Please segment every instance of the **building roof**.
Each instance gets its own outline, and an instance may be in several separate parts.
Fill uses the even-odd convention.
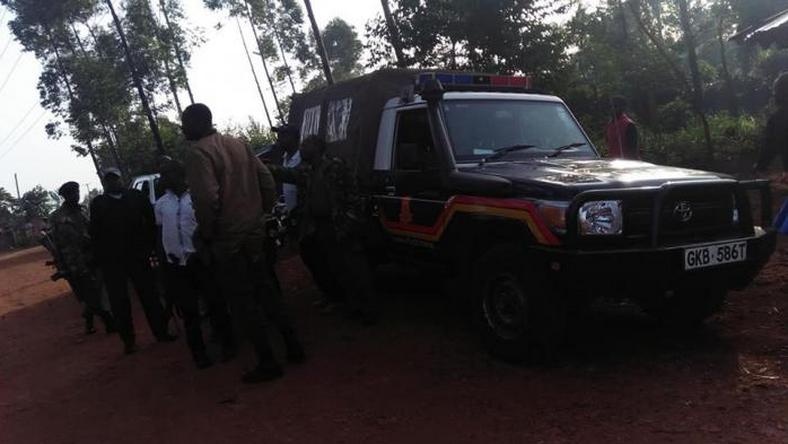
[[[775,44],[779,47],[784,48],[788,47],[788,9],[785,10],[740,31],[729,39],[741,43],[759,44],[765,47]]]

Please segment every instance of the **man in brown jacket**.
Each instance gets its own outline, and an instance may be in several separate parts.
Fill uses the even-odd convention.
[[[239,324],[254,345],[258,359],[257,367],[243,375],[243,382],[250,383],[268,381],[282,376],[282,369],[276,361],[266,332],[269,322],[274,324],[282,334],[287,350],[287,357],[290,362],[301,362],[304,358],[304,352],[290,321],[285,313],[281,295],[268,272],[264,252],[265,228],[265,214],[271,210],[276,198],[275,183],[269,171],[256,157],[247,144],[237,139],[217,133],[213,127],[211,111],[204,104],[194,104],[185,109],[182,116],[183,135],[194,144],[187,154],[186,169],[198,225],[197,240],[210,253],[213,267],[222,292]]]

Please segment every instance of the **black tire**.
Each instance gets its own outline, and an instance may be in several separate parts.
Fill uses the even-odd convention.
[[[546,278],[548,271],[547,264],[539,264],[529,259],[524,249],[508,245],[499,245],[490,249],[479,259],[474,268],[474,284],[473,313],[484,346],[493,356],[509,362],[540,362],[552,359],[565,334],[567,310],[560,293],[552,290]]]
[[[722,309],[728,290],[713,287],[701,288],[686,288],[676,289],[669,297],[656,307],[646,309],[647,313],[657,319],[660,323],[674,327],[694,328],[702,325],[705,320]]]

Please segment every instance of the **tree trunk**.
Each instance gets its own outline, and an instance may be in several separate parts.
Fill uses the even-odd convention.
[[[738,103],[729,69],[728,68],[727,58],[724,35],[724,19],[720,17],[717,24],[717,36],[720,52],[722,73],[725,86],[729,110],[732,115],[736,116],[739,114]]]
[[[277,109],[280,122],[284,123],[284,119],[279,100],[278,99],[275,86],[269,72],[262,44],[257,32],[256,21],[254,17],[248,1],[245,1],[247,12],[247,17],[253,32],[261,59],[266,77],[268,81]]]
[[[687,0],[677,0],[679,8],[680,23],[684,37],[684,42],[686,46],[688,54],[688,61],[692,83],[692,97],[695,110],[702,123],[707,152],[707,161],[713,160],[714,154],[714,149],[711,137],[708,122],[704,110],[703,88],[702,81],[699,70],[695,45],[695,37],[691,25],[688,8]]]
[[[157,122],[150,107],[148,99],[145,94],[143,84],[132,57],[131,52],[128,46],[124,31],[111,0],[105,0],[113,19],[114,24],[122,45],[127,63],[132,77],[133,82],[137,90],[142,106],[144,112],[148,120],[153,138],[157,149],[157,153],[162,156],[166,154],[159,130]]]
[[[318,54],[321,60],[324,73],[326,80],[329,85],[333,85],[334,81],[325,48],[322,39],[319,28],[315,19],[310,0],[304,0],[310,22],[318,51]]]
[[[48,38],[53,50],[58,68],[59,73],[65,85],[70,102],[74,102],[74,97],[73,90],[67,75],[57,46],[48,27],[47,30]],[[89,139],[86,143],[88,150],[90,156],[97,174],[101,178],[101,168],[92,143]]]
[[[162,57],[165,73],[170,91],[179,116],[182,116],[182,109],[179,97],[178,96],[178,85],[170,65],[170,60],[169,46],[165,43],[166,38],[161,35],[159,31],[159,27],[149,0],[146,0],[145,4],[152,26],[156,29],[155,36],[157,42],[160,47],[166,49],[165,53]]]
[[[126,177],[129,177],[129,172],[119,155],[117,147],[117,137],[113,138],[107,126],[105,118],[98,116],[95,118],[99,123],[112,156],[117,166]],[[86,59],[89,57],[85,47],[73,22],[70,26],[79,47],[82,57]],[[96,37],[91,28],[86,25],[89,32],[93,38],[94,44],[97,42]],[[72,47],[72,49],[72,55],[74,52]]]
[[[241,37],[245,53],[247,57],[255,82],[258,91],[265,113],[269,126],[269,128],[273,126],[269,111],[265,101],[263,93],[250,55],[248,49],[241,27],[240,22],[236,19],[237,26]]]
[[[191,87],[188,78],[188,76],[182,54],[182,50],[175,36],[169,16],[164,0],[159,0],[160,9],[161,9],[168,29],[170,42],[172,43],[178,64],[180,69],[180,73],[184,79],[184,85],[188,93],[191,105],[195,103]]]
[[[163,61],[165,69],[165,74],[168,80],[169,87],[179,116],[183,115],[183,112],[179,97],[178,98],[177,84],[173,75],[170,65],[169,61],[165,59]]]
[[[281,54],[282,59],[286,72],[287,77],[293,93],[295,95],[296,91],[292,77],[291,69],[287,60],[287,56],[283,46],[280,34],[275,20],[274,18],[274,23],[271,24],[277,44]],[[270,3],[266,0],[266,5],[270,8]]]
[[[403,68],[407,66],[407,63],[402,48],[401,40],[398,28],[395,22],[389,6],[388,0],[381,0],[381,3],[385,19],[389,33],[390,41],[394,49],[397,61],[397,67]]]

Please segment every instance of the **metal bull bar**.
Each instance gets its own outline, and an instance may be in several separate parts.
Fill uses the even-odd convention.
[[[717,191],[726,191],[735,197],[736,207],[741,218],[741,224],[752,236],[753,217],[752,210],[746,192],[755,190],[759,191],[761,211],[761,226],[765,229],[770,229],[772,222],[771,196],[770,181],[760,179],[739,181],[732,179],[709,180],[669,182],[660,186],[648,186],[635,188],[596,190],[584,191],[575,196],[568,209],[567,218],[567,231],[566,240],[567,244],[576,244],[580,239],[578,227],[578,212],[582,205],[590,201],[607,200],[625,200],[632,197],[650,196],[653,200],[651,220],[650,245],[655,248],[660,247],[661,225],[661,216],[663,207],[666,201],[676,193],[687,190],[696,191],[707,189]]]

